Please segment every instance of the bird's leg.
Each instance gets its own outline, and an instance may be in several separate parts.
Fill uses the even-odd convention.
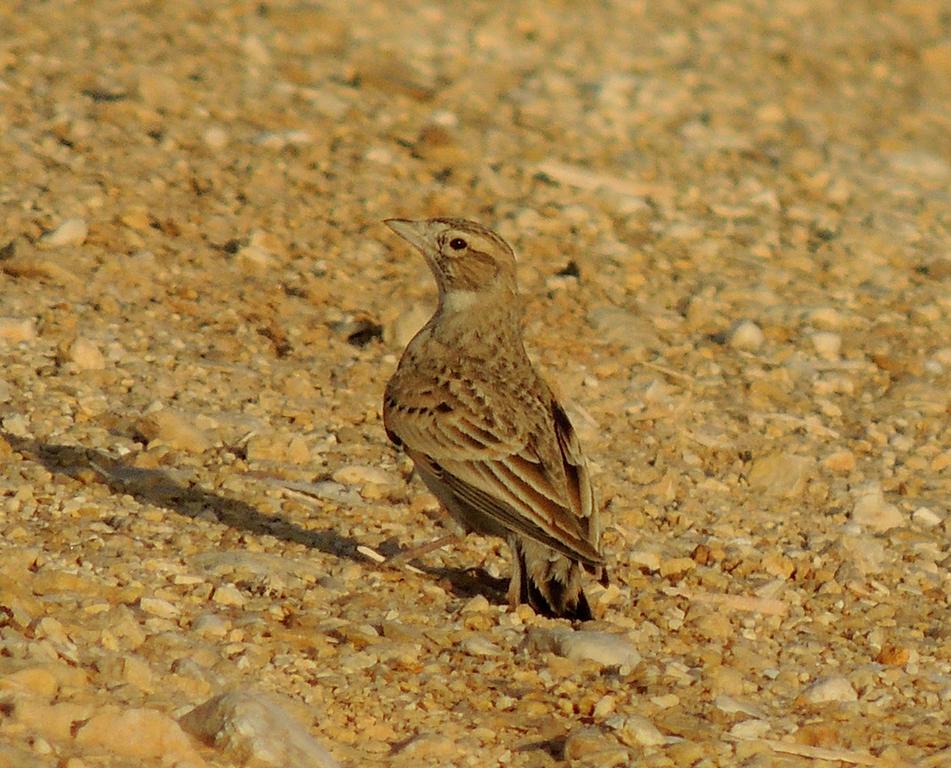
[[[456,534],[451,533],[436,539],[414,547],[403,550],[388,558],[387,562],[396,565],[416,559],[452,543],[459,538]]]

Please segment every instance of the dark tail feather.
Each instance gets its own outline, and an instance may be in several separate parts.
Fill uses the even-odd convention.
[[[519,602],[529,604],[536,613],[552,618],[564,618],[574,621],[589,621],[594,619],[581,583],[584,570],[581,564],[562,557],[553,562],[548,561],[544,563],[528,562],[523,547],[516,545],[515,549],[521,576]]]

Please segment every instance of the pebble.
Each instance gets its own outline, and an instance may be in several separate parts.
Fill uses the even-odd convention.
[[[613,306],[599,306],[589,311],[587,319],[601,341],[616,344],[628,350],[645,354],[659,343],[652,323],[625,309]]]
[[[34,320],[30,318],[14,318],[4,317],[0,319],[0,340],[13,344],[34,340],[37,336],[36,324]]]
[[[229,620],[215,613],[207,612],[199,615],[192,623],[192,630],[200,636],[210,638],[221,638],[225,636],[231,628],[232,624]]]
[[[83,371],[96,370],[101,370],[105,368],[106,361],[98,346],[90,340],[79,336],[68,348],[67,353],[67,359],[74,365],[76,369]]]
[[[666,743],[666,738],[656,726],[647,718],[639,715],[628,715],[609,718],[605,724],[617,732],[622,742],[631,746],[639,745],[644,746],[656,746]]]
[[[571,732],[565,740],[563,749],[564,757],[569,766],[595,766],[606,768],[612,768],[629,765],[631,758],[627,750],[621,747],[617,742],[595,727],[581,727]]]
[[[822,466],[828,470],[837,474],[847,475],[855,469],[856,463],[856,459],[854,453],[846,449],[833,452],[823,459]]]
[[[925,528],[931,528],[940,525],[944,518],[927,507],[923,506],[916,508],[912,515],[913,521]]]
[[[40,247],[53,248],[80,245],[85,241],[88,235],[88,224],[83,218],[71,218],[64,221],[56,228],[44,234],[39,241]]]
[[[246,443],[246,454],[249,461],[256,462],[269,462],[288,463],[298,465],[308,464],[311,460],[311,453],[306,441],[300,434],[277,431],[269,431],[254,434]]]
[[[139,604],[141,609],[145,612],[153,616],[166,619],[172,619],[180,616],[180,609],[168,601],[160,598],[142,597]]]
[[[233,584],[224,584],[219,586],[215,589],[211,599],[215,603],[219,605],[240,607],[246,604],[247,600],[246,596]]]
[[[755,322],[748,320],[744,320],[735,325],[729,337],[729,343],[731,347],[739,350],[752,352],[757,350],[761,347],[765,340],[765,336],[762,330]]]
[[[136,425],[140,434],[150,442],[158,440],[172,448],[190,453],[202,453],[212,447],[212,442],[209,436],[201,429],[196,426],[193,418],[171,409],[161,409],[150,413],[140,418]]]
[[[52,699],[59,687],[56,677],[44,667],[28,667],[0,677],[0,691],[20,694],[24,693],[48,699]]]
[[[223,128],[219,126],[212,126],[205,130],[202,138],[206,145],[213,150],[222,150],[227,146],[230,140],[228,132]]]
[[[502,652],[500,648],[483,636],[475,635],[464,639],[460,644],[461,649],[470,655],[486,657],[495,656]]]
[[[811,310],[807,315],[807,319],[810,325],[825,331],[835,331],[841,329],[845,323],[842,314],[834,308],[830,307],[822,307]]]
[[[835,361],[839,359],[842,345],[842,337],[837,333],[826,331],[813,333],[810,338],[814,348],[820,357],[825,360],[831,361]]]
[[[640,662],[641,656],[627,637],[596,630],[533,629],[529,632],[526,643],[531,651],[548,651],[573,660],[590,660],[604,666],[619,666],[634,667]]]
[[[283,768],[288,765],[297,768],[338,768],[339,764],[311,734],[307,726],[291,714],[295,705],[272,693],[264,693],[248,687],[244,687],[215,696],[186,713],[180,720],[182,727],[189,733],[216,749],[221,759],[244,765],[252,764],[264,768]]]
[[[377,467],[365,465],[347,465],[335,471],[332,475],[333,480],[345,486],[362,486],[368,484],[388,485],[397,484],[399,480],[396,476]]]
[[[792,497],[801,495],[813,470],[813,460],[808,457],[785,453],[774,453],[754,460],[749,471],[749,484],[751,488],[763,491],[773,496]]]
[[[833,676],[817,680],[800,694],[800,699],[803,703],[815,705],[836,702],[852,702],[858,699],[857,693],[851,684],[845,677]]]
[[[422,733],[413,738],[400,748],[397,754],[402,761],[409,759],[415,765],[417,761],[426,760],[433,760],[444,761],[456,759],[465,754],[465,750],[453,739],[446,735],[434,733]]]
[[[896,506],[886,501],[879,483],[874,482],[864,485],[855,491],[855,501],[851,517],[855,523],[875,531],[881,532],[904,525],[905,521],[903,514]]]
[[[151,68],[147,68],[140,72],[138,80],[138,93],[143,102],[151,108],[171,113],[180,113],[184,111],[186,102],[181,88],[175,79]]]
[[[738,739],[757,739],[762,738],[771,730],[771,726],[768,721],[756,719],[748,719],[735,724],[729,730],[730,735]]]
[[[117,757],[132,760],[160,760],[170,763],[189,761],[196,766],[202,763],[188,736],[175,721],[163,713],[153,709],[141,708],[124,709],[109,705],[97,711],[87,720],[79,724],[75,737],[75,744],[83,749],[103,751]]]

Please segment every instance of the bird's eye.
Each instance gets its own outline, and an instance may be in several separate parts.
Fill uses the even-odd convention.
[[[456,237],[452,239],[449,244],[453,250],[462,250],[467,247],[467,243],[464,239]]]

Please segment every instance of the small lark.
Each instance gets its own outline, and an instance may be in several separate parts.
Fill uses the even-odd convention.
[[[388,437],[411,457],[421,478],[464,531],[505,538],[513,553],[513,573],[508,593],[510,604],[527,603],[542,615],[590,620],[591,611],[582,586],[583,568],[603,575],[598,511],[583,451],[565,411],[533,367],[524,348],[521,331],[522,309],[517,289],[515,253],[501,237],[478,224],[460,219],[403,220],[390,218],[385,222],[423,254],[439,287],[436,313],[409,343],[385,392],[383,418]]]

